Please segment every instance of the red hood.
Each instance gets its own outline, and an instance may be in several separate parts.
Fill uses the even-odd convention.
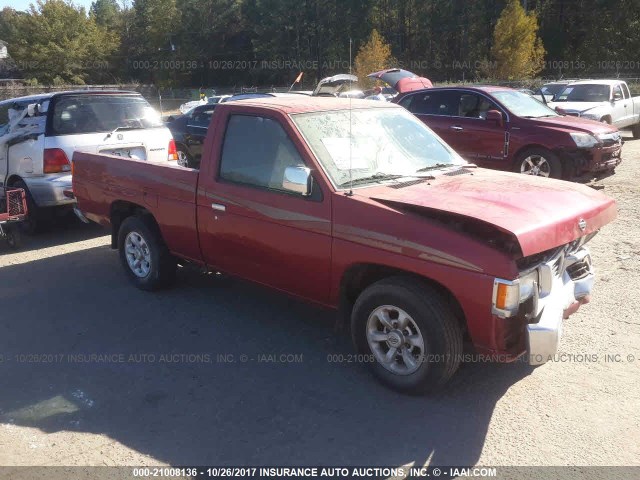
[[[467,173],[454,176],[438,175],[435,180],[397,189],[385,186],[357,190],[358,194],[365,195],[373,200],[383,203],[416,207],[468,217],[488,223],[505,232],[512,234],[518,241],[523,255],[528,256],[566,244],[580,237],[596,231],[614,219],[617,213],[614,200],[586,186],[563,181],[488,170],[477,168]],[[583,219],[586,223],[585,230],[580,228]]]
[[[614,133],[619,130],[615,127],[605,123],[578,117],[571,116],[548,117],[544,117],[535,119],[528,119],[536,122],[538,125],[542,124],[553,127],[574,130],[579,130],[593,134],[605,134]]]

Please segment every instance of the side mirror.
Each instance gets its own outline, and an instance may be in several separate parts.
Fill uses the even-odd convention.
[[[27,115],[31,117],[35,116],[38,114],[39,110],[39,105],[36,103],[32,103],[34,104],[28,104],[27,109]]]
[[[622,94],[618,92],[617,92],[613,94],[613,101],[623,100],[622,99]]]
[[[312,178],[310,169],[305,167],[296,166],[292,167],[287,167],[285,170],[282,185],[283,190],[297,193],[306,196],[311,196],[313,179]]]
[[[501,112],[497,110],[489,110],[486,114],[486,120],[490,122],[492,122],[500,126],[503,126],[504,122],[504,120]]]

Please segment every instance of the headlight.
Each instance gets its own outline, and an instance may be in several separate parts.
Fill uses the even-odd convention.
[[[595,137],[586,133],[570,133],[571,136],[577,147],[582,148],[590,148],[597,145],[598,141]]]
[[[531,299],[535,300],[532,305],[533,313],[537,310],[537,300],[539,293],[539,278],[537,269],[512,281],[496,278],[494,281],[493,293],[492,312],[499,317],[506,318],[515,316],[519,311],[521,305]],[[527,315],[532,312],[525,312]]]
[[[585,118],[595,120],[600,120],[600,116],[599,114],[591,113],[585,113],[580,116],[583,118]]]

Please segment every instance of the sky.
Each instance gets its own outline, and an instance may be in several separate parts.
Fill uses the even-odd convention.
[[[0,0],[0,9],[7,7],[11,7],[17,10],[27,10],[32,2],[34,4],[37,2],[34,0]],[[88,10],[93,0],[73,0],[73,3],[78,6],[84,6]]]

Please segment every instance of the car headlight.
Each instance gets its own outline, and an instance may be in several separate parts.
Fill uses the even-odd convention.
[[[525,312],[525,316],[537,313],[537,301],[539,293],[539,274],[537,269],[536,269],[512,281],[497,278],[494,280],[492,310],[493,314],[503,318],[513,317],[518,314],[522,305],[532,300],[531,305]]]
[[[593,136],[589,134],[585,133],[570,133],[573,140],[578,148],[590,148],[598,144],[598,140]]]
[[[595,120],[600,120],[600,115],[595,113],[584,113],[580,116],[583,118],[585,118]]]

